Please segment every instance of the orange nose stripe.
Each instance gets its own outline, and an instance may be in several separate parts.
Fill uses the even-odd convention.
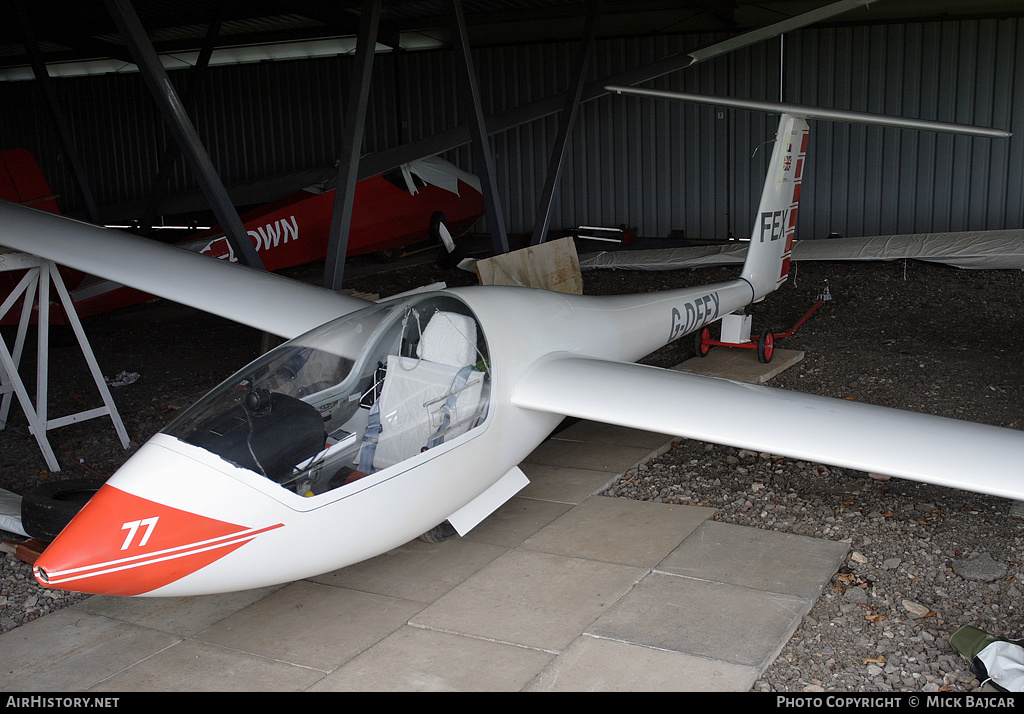
[[[137,595],[152,591],[197,571],[236,550],[261,534],[279,528],[283,523],[256,529],[198,515],[136,496],[105,484],[35,562],[34,571],[37,580],[46,587],[109,595]]]

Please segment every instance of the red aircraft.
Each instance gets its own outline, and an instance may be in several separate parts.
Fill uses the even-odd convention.
[[[347,256],[374,254],[389,256],[405,247],[427,240],[435,213],[443,214],[445,226],[454,234],[468,229],[485,213],[479,178],[437,157],[418,160],[384,173],[361,180],[356,185]],[[240,216],[266,270],[274,271],[325,258],[336,191],[325,182],[304,188]],[[0,199],[59,213],[55,198],[34,156],[24,148],[0,152]],[[62,275],[81,318],[152,299],[153,295],[76,271],[62,269]],[[180,241],[181,248],[236,262],[233,249],[219,226]],[[15,275],[0,272],[0,296],[15,288]],[[61,308],[54,302],[50,319],[56,324],[66,321]],[[7,324],[18,312],[13,309],[0,318],[0,324]]]

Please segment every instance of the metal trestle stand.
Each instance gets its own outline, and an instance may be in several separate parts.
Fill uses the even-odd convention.
[[[128,448],[129,438],[85,334],[66,287],[55,263],[24,253],[0,253],[0,272],[26,271],[16,287],[0,305],[0,319],[7,315],[24,294],[24,299],[13,348],[9,350],[5,340],[0,340],[0,430],[6,427],[13,395],[17,397],[29,423],[29,427],[41,450],[50,471],[60,471],[60,466],[47,438],[47,430],[98,417],[109,415],[124,448]],[[50,286],[55,288],[103,401],[104,406],[53,419],[47,419],[47,401],[49,349]],[[38,305],[36,400],[33,404],[18,372],[18,368],[32,316],[34,305]]]

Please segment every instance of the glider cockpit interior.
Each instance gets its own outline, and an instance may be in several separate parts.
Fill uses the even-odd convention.
[[[168,426],[163,433],[213,453],[235,465],[257,473],[302,496],[316,496],[403,461],[481,425],[487,412],[491,374],[487,346],[475,316],[462,301],[448,294],[420,294],[347,315],[276,348],[230,378]]]

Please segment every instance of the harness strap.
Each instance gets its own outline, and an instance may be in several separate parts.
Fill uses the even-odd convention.
[[[380,406],[380,400],[376,399],[369,412],[368,424],[365,430],[362,444],[359,455],[359,470],[367,474],[372,473],[375,453],[381,431]]]
[[[444,432],[449,426],[451,422],[451,413],[455,406],[462,389],[464,388],[473,369],[473,365],[467,365],[459,370],[455,377],[449,390],[450,394],[443,404],[442,410],[444,415],[442,421],[435,434],[427,444],[427,449],[433,448],[444,442]]]

